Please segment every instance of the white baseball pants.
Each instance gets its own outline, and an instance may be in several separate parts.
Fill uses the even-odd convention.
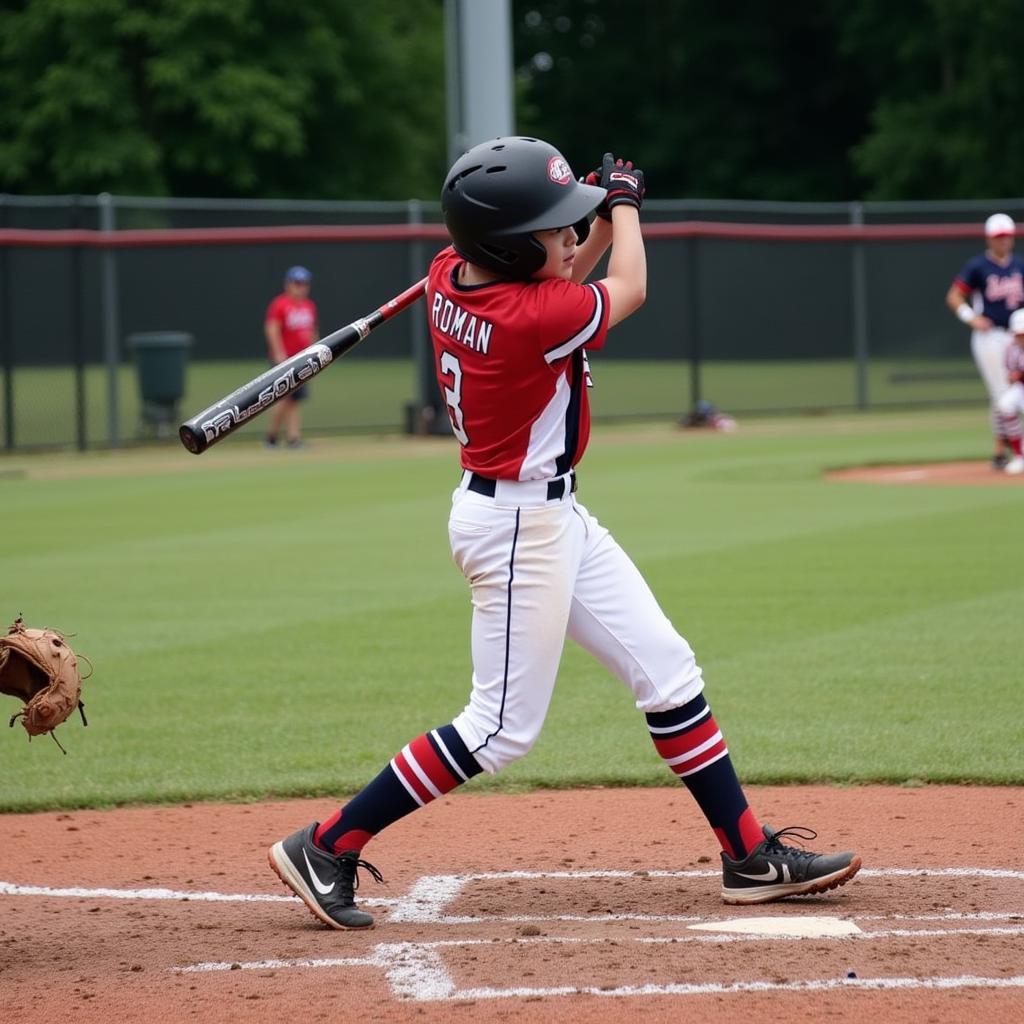
[[[702,674],[689,644],[669,622],[637,568],[604,527],[575,499],[566,476],[563,497],[548,501],[548,481],[496,481],[494,498],[469,490],[469,472],[453,495],[448,534],[454,561],[469,582],[473,607],[471,637],[473,680],[469,703],[452,723],[480,765],[491,774],[525,754],[537,739],[547,712],[567,634],[595,657],[632,690],[638,710],[649,713],[673,709],[695,698],[703,688]]]
[[[1005,416],[1015,416],[1024,411],[1024,384],[1017,382],[1008,386],[1008,388],[1000,397],[996,404],[998,410]]]
[[[1011,339],[1010,333],[1002,328],[994,328],[984,331],[973,331],[971,337],[971,352],[993,404],[997,401],[1007,388],[1009,384],[1006,367],[1006,351]]]
[[[999,400],[1009,387],[1009,383],[1005,361],[1007,348],[1011,341],[1011,335],[1003,328],[996,327],[983,331],[972,331],[971,340],[971,351],[990,398],[994,435],[998,437],[1004,434],[1006,425],[1001,422],[1003,415],[998,405]]]

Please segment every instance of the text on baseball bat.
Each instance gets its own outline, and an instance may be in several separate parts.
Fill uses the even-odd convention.
[[[323,370],[333,359],[329,346],[317,343],[301,352],[302,359],[295,359],[281,369],[280,373],[258,392],[255,401],[242,409],[236,404],[226,405],[248,388],[248,384],[238,389],[222,401],[196,418],[201,420],[199,425],[208,442],[212,442],[222,434],[233,430]],[[202,419],[209,414],[209,419]]]

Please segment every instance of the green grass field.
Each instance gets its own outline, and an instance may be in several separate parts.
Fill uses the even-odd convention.
[[[701,395],[731,412],[853,409],[859,405],[856,367],[851,360],[775,360],[759,362],[706,362],[700,368]],[[411,360],[350,359],[316,379],[303,414],[309,432],[404,430],[406,405],[416,398],[416,370]],[[665,361],[609,359],[599,356],[594,361],[593,413],[597,419],[679,416],[691,408],[691,367],[685,360]],[[933,403],[974,403],[984,400],[983,385],[969,357],[961,360],[897,359],[872,358],[865,381],[869,407],[906,406]],[[70,368],[18,368],[13,375],[14,443],[16,447],[74,445],[77,439],[76,382]],[[265,363],[255,362],[193,362],[186,371],[186,393],[179,405],[180,419],[186,419],[265,370]],[[87,447],[103,446],[109,442],[108,379],[104,367],[89,366],[83,375],[84,430]],[[151,425],[142,424],[137,373],[130,363],[120,366],[116,378],[119,440],[128,441],[154,433]],[[0,388],[0,443],[6,444],[4,394]],[[265,418],[243,428],[242,435],[256,435],[265,427]]]
[[[96,668],[84,691],[90,726],[73,719],[59,729],[68,757],[45,736],[29,743],[21,727],[5,731],[0,744],[0,810],[350,792],[378,771],[399,747],[425,729],[451,720],[469,693],[468,591],[448,554],[445,524],[458,461],[453,441],[392,437],[317,438],[308,453],[266,452],[246,437],[233,437],[198,459],[171,445],[104,453],[0,457],[2,581],[0,615],[64,629]],[[1024,486],[977,487],[869,485],[824,481],[823,469],[859,464],[986,457],[987,419],[981,406],[964,410],[742,420],[735,435],[680,431],[667,423],[598,428],[582,468],[579,498],[609,526],[646,575],[670,617],[691,642],[705,671],[709,697],[745,782],[1024,782],[1019,637],[1024,594],[1017,540],[1024,507]],[[498,777],[473,780],[472,789],[670,783],[625,689],[579,650],[568,646],[548,723],[534,751]]]

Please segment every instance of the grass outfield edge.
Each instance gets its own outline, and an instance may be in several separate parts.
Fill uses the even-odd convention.
[[[76,797],[65,800],[22,801],[0,803],[0,815],[87,811],[106,811],[153,807],[189,807],[195,804],[226,804],[242,806],[296,800],[323,800],[328,802],[343,803],[352,798],[359,790],[335,790],[325,787],[285,787],[261,793],[231,792],[198,796],[181,793],[168,793],[156,798],[143,797],[114,801]],[[925,780],[914,778],[898,779],[862,778],[854,779],[802,778],[759,776],[742,780],[743,787],[773,787],[794,788],[820,786],[842,790],[882,786],[895,789],[922,789],[947,787],[1012,789],[1024,786],[1024,778],[1001,781],[953,778]],[[473,788],[462,788],[447,794],[446,798],[513,796],[557,792],[620,789],[677,789],[680,794],[688,794],[684,786],[673,786],[672,781],[633,781],[610,780],[603,782],[584,782],[562,785],[545,782],[533,784],[514,782],[506,784],[489,783]]]

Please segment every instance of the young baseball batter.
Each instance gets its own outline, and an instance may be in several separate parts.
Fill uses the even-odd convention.
[[[690,646],[667,619],[636,567],[598,520],[576,498],[576,472],[590,435],[588,354],[603,347],[608,330],[638,309],[646,298],[646,260],[639,218],[644,192],[643,172],[606,154],[600,168],[578,183],[560,152],[538,139],[502,138],[472,148],[453,165],[443,185],[442,206],[452,244],[433,259],[426,294],[437,376],[461,450],[462,478],[453,495],[449,526],[450,551],[472,590],[472,688],[467,706],[452,721],[412,739],[366,787],[337,812],[271,846],[270,865],[320,920],[335,928],[368,928],[374,920],[353,903],[358,866],[380,876],[360,855],[367,842],[390,824],[484,771],[494,773],[526,753],[536,740],[547,712],[566,635],[591,653],[630,688],[660,756],[692,793],[722,846],[723,898],[728,903],[757,903],[831,889],[853,878],[861,863],[852,853],[816,854],[782,843],[784,835],[814,838],[809,829],[772,830],[755,819],[738,781],[722,734],[703,695],[704,681]],[[606,278],[589,284],[585,280],[611,244]]]

